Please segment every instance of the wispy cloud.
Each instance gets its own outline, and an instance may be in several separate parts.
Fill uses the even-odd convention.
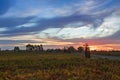
[[[13,37],[16,37],[16,39],[21,39],[17,37],[22,36],[32,35],[32,37],[26,38],[26,42],[28,38],[30,40],[36,39],[36,37],[40,39],[49,39],[60,40],[60,41],[55,41],[55,44],[58,42],[60,46],[60,44],[68,44],[65,42],[60,42],[63,40],[64,41],[68,39],[76,39],[80,40],[85,39],[83,40],[94,39],[109,38],[115,41],[114,39],[119,39],[120,29],[120,22],[119,17],[120,19],[120,13],[119,8],[120,8],[119,4],[120,0],[71,0],[67,1],[63,0],[54,0],[56,1],[48,0],[35,0],[37,1],[31,0],[15,0],[12,2],[9,0],[1,0],[0,3],[0,39],[5,39],[6,37],[10,38],[6,40],[13,40]],[[46,45],[54,42],[54,41],[52,42],[47,41]],[[25,43],[21,41],[20,43]],[[19,40],[18,42],[15,43],[19,43]]]

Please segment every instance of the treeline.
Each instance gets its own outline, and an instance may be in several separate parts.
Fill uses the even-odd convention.
[[[65,47],[62,49],[57,48],[59,49],[45,49],[47,50],[44,49],[42,44],[40,45],[33,45],[29,44],[27,45],[26,46],[26,50],[22,50],[17,46],[15,46],[13,50],[10,51],[13,51],[16,53],[84,53],[84,55],[86,58],[90,58],[90,49],[88,45],[89,44],[85,44],[84,47],[80,46],[76,49],[72,46],[66,47]],[[9,51],[4,51],[4,53],[8,53]]]
[[[84,50],[83,46],[82,48],[81,46],[76,49],[72,46],[68,46],[70,47],[65,47],[62,49],[57,48],[59,49],[48,49],[44,51],[49,52],[55,53],[59,52],[72,53],[76,53],[77,52],[82,53]]]
[[[54,53],[58,53],[62,52],[69,53],[73,53],[77,52],[82,53],[84,51],[84,47],[81,46],[76,49],[72,46],[66,47],[65,47],[62,49],[58,48],[54,49],[45,49],[47,50],[44,49],[42,44],[40,45],[33,45],[30,44],[26,45],[26,50],[21,50],[18,46],[14,47],[13,51],[17,52],[21,51],[34,52],[41,52]]]

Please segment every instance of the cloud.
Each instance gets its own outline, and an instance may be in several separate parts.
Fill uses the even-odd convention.
[[[37,35],[44,35],[43,37],[51,38],[66,39],[79,38],[83,38],[87,39],[96,38],[107,37],[112,35],[116,33],[117,31],[119,34],[120,28],[120,24],[119,20],[120,21],[118,16],[110,16],[106,18],[105,18],[103,23],[99,26],[96,28],[92,27],[94,26],[90,24],[82,25],[82,27],[80,22],[80,25],[78,21],[78,23],[74,23],[72,24],[71,22],[71,25],[67,25],[63,28],[62,29],[60,28],[49,28],[45,30],[44,30]]]
[[[0,40],[0,45],[5,44],[20,44],[27,43],[25,44],[29,43],[33,43],[31,44],[38,43],[46,43],[44,42],[31,40]]]
[[[84,23],[81,25],[92,24],[94,28],[95,27],[99,27],[97,26],[102,23],[102,21],[100,17],[99,15],[99,17],[88,15],[72,15],[70,16],[58,17],[47,19],[46,18],[37,20],[38,21],[30,21],[29,23],[29,19],[30,20],[34,17],[20,18],[14,18],[0,19],[0,22],[2,22],[0,25],[3,26],[7,27],[6,26],[9,28],[9,27],[13,28],[11,31],[11,29],[8,31],[3,32],[3,34],[13,34],[20,35],[26,33],[34,32],[39,31],[41,31],[48,28],[63,28],[67,26],[65,25],[68,25],[72,23],[76,23],[80,22]],[[24,27],[24,25],[23,26],[23,27],[18,28],[14,28],[21,25],[21,24],[29,24],[31,23],[36,24],[36,25],[29,27]]]
[[[67,42],[72,42],[74,46],[83,46],[85,42],[86,44],[87,42],[90,46],[94,46],[92,45],[97,46],[106,45],[111,44],[111,49],[112,47],[112,45],[116,45],[117,47],[119,45],[120,48],[120,43],[119,39],[115,39],[111,38],[112,39],[108,38],[104,38],[90,39],[77,38],[75,39],[76,38],[72,39],[60,40],[64,42],[64,41]],[[82,44],[81,45],[81,43],[82,43]],[[114,46],[114,47],[115,47],[116,46]]]
[[[0,28],[0,32],[8,31],[7,30],[7,29],[2,27]]]
[[[0,15],[2,15],[7,12],[10,8],[11,7],[11,3],[10,0],[0,0]]]
[[[35,8],[28,9],[18,10],[20,9],[16,10],[17,9],[13,7],[9,9],[7,13],[6,13],[1,17],[6,17],[4,18],[8,17],[21,18],[29,17],[38,15],[42,12],[41,11],[39,8],[35,9],[37,8],[33,9]],[[14,13],[13,14],[13,12],[14,12]],[[20,15],[20,16],[19,17],[19,15]]]
[[[120,30],[118,31],[114,34],[111,34],[113,35],[106,37],[109,39],[118,39],[119,41],[120,37]]]
[[[19,3],[16,4],[19,4],[17,7],[20,7],[24,9],[20,9],[20,13],[21,14],[15,12],[13,13],[13,11],[17,11],[17,9],[12,11],[13,14],[19,15],[22,14],[20,15],[23,17],[18,17],[14,15],[10,17],[11,12],[9,13],[8,11],[9,17],[5,17],[5,16],[0,19],[0,26],[9,28],[8,29],[8,31],[5,31],[1,34],[8,35],[20,35],[27,34],[35,32],[41,31],[48,28],[63,28],[70,24],[77,23],[82,23],[82,24],[78,26],[81,27],[89,24],[94,26],[92,27],[99,27],[103,22],[104,18],[112,14],[111,13],[113,12],[111,8],[109,11],[103,11],[102,13],[96,14],[92,14],[91,11],[92,10],[96,9],[96,5],[99,3],[101,3],[101,1],[92,0],[90,1],[77,1],[77,0],[74,2],[79,2],[80,5],[77,5],[77,3],[73,3],[66,6],[61,6],[63,5],[57,6],[55,9],[53,6],[49,8],[48,7],[41,9],[42,8],[38,7],[35,10],[36,6],[33,6],[33,8],[28,8],[28,7],[25,9],[25,3],[28,4],[26,6],[31,5],[33,1],[31,0],[30,3],[27,3],[24,1],[22,0],[23,4],[23,6],[19,6],[21,5]],[[47,14],[55,15],[59,14],[59,16],[54,16],[51,18],[47,18],[49,15]],[[46,18],[39,17],[42,10],[42,14],[45,14]],[[30,27],[25,25],[26,24],[36,24],[34,25],[30,25]],[[85,10],[84,8],[90,9],[86,11],[88,11],[89,12],[82,11]],[[101,5],[106,4],[106,1],[101,4]],[[36,14],[36,18],[34,17],[33,19],[33,15],[35,16]],[[63,2],[64,4],[64,1],[60,1],[61,3]],[[78,12],[80,6],[80,12]],[[52,7],[52,12],[50,12],[50,11]],[[43,0],[43,3],[45,3],[48,1],[44,2]],[[44,11],[44,9],[46,10],[47,8],[47,11]],[[23,11],[25,10],[26,10],[29,12]],[[72,13],[70,14],[68,16],[68,13]],[[92,9],[88,8],[91,7],[92,7]],[[15,9],[14,6],[13,9]],[[96,13],[96,11],[93,12]],[[84,5],[82,4],[85,3]],[[48,14],[45,13],[47,12]],[[59,2],[58,0],[57,2]],[[73,2],[72,0],[71,2]],[[107,2],[109,2],[108,0]],[[40,10],[38,9],[40,8]],[[81,10],[82,8],[83,10]],[[64,15],[66,16],[63,16]],[[14,16],[16,17],[13,17]]]
[[[119,8],[120,8],[119,4],[120,0],[68,0],[70,1],[64,0],[54,0],[56,1],[48,0],[35,0],[37,1],[31,0],[16,0],[11,3],[10,0],[1,0],[0,3],[0,37],[4,38],[5,37],[12,39],[11,36],[14,37],[28,35],[36,36],[35,37],[27,38],[26,36],[26,39],[33,40],[33,38],[37,37],[41,39],[41,38],[58,40],[63,41],[72,39],[74,40],[78,39],[80,41],[87,41],[101,39],[105,39],[106,40],[110,39],[114,41],[118,40],[120,37],[119,38],[120,32],[120,22],[119,17],[120,19],[120,13]],[[9,42],[12,43],[23,43],[28,41],[19,42],[21,41],[13,41],[15,40]],[[47,41],[46,45],[49,44],[51,42]],[[103,43],[106,42],[103,40]],[[102,43],[98,42],[98,43],[102,44]],[[60,43],[61,44],[64,42]]]
[[[28,21],[35,17],[31,16],[31,17],[19,18],[10,17],[4,18],[0,18],[0,26],[9,28],[13,28],[19,25],[24,24],[28,22],[30,22]]]

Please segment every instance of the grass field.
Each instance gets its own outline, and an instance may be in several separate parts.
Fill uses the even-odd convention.
[[[82,56],[79,54],[74,54],[56,53],[52,54],[48,53],[47,54],[43,53],[38,53],[32,52],[34,53],[12,53],[0,54],[0,80],[120,80],[120,61],[111,60],[105,59],[87,59]]]
[[[99,55],[112,56],[120,56],[120,51],[93,51],[90,53],[94,54]]]

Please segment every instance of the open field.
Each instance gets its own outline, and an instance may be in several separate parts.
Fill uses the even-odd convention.
[[[101,59],[87,59],[82,56],[79,54],[74,54],[56,53],[52,54],[48,53],[37,53],[33,52],[29,53],[8,53],[6,51],[6,54],[0,54],[0,80],[120,80],[120,61],[115,60]]]
[[[120,56],[120,51],[93,51],[90,53],[98,55],[111,56]]]
[[[120,51],[92,51],[91,53],[93,54],[91,55],[93,59],[94,58],[104,58],[102,59],[106,58],[112,60],[120,60]]]

